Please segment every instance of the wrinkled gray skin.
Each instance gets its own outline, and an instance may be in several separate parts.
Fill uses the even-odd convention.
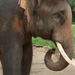
[[[18,4],[18,0],[0,0],[0,57],[3,69],[3,75],[29,75],[31,66],[32,58],[32,44],[31,39],[33,35],[33,37],[37,37],[38,36],[43,38],[44,39],[53,40],[51,41],[55,42],[57,41],[61,43],[65,51],[69,57],[71,59],[72,59],[73,51],[74,51],[73,42],[73,37],[71,27],[71,12],[70,7],[67,1],[65,0],[41,0],[40,4],[39,6],[37,0],[34,0],[35,2],[33,6],[32,14],[31,14],[33,18],[32,18],[30,22],[28,22],[27,15],[25,15],[25,9],[21,8]],[[59,59],[56,63],[50,62],[49,61],[47,65],[47,61],[45,58],[45,63],[48,68],[52,70],[57,71],[61,70],[68,66],[68,63],[64,60],[62,56],[61,55]],[[49,52],[48,55],[50,54]]]

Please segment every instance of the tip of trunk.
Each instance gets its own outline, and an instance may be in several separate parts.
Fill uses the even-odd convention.
[[[45,64],[49,69],[54,71],[58,71],[62,70],[68,66],[68,64],[60,54],[60,57],[57,62],[53,62],[51,58],[52,54],[56,53],[55,52],[54,49],[50,49],[46,54],[44,59],[45,63]]]

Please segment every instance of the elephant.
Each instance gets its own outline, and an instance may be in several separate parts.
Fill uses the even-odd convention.
[[[58,48],[60,47],[61,49],[58,50],[62,50],[60,54],[60,57],[57,62],[53,62],[51,58],[52,54],[55,52],[54,49],[49,50],[46,54],[44,59],[45,63],[46,66],[51,70],[56,71],[60,71],[67,67],[70,64],[74,66],[75,66],[75,65],[72,60],[71,61],[73,55],[74,49],[74,43],[72,31],[71,24],[72,20],[72,16],[71,9],[69,5],[68,0],[0,0],[0,58],[3,70],[3,75],[29,75],[30,73],[31,66],[33,53],[32,46],[32,37],[41,37],[41,38],[53,41]],[[62,57],[65,55],[61,54],[64,52],[67,56],[66,57]],[[68,57],[69,60],[65,59]],[[60,46],[61,44],[61,48]],[[69,61],[71,62],[68,62]]]

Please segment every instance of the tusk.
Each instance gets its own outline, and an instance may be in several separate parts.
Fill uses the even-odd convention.
[[[70,59],[66,54],[62,46],[59,42],[56,42],[58,48],[60,52],[63,57],[70,65],[75,67],[75,61]]]

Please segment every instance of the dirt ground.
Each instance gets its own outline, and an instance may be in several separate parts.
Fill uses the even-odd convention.
[[[70,65],[65,69],[61,71],[57,71],[57,72],[49,70],[45,65],[44,62],[44,56],[47,51],[50,47],[45,46],[43,47],[36,47],[38,48],[34,47],[33,48],[33,59],[31,71],[30,75],[75,75],[75,67],[70,66]],[[56,58],[57,59],[59,54],[58,53],[55,55],[53,55],[53,58],[56,62]],[[4,75],[2,73],[2,68],[0,63],[0,75]]]

